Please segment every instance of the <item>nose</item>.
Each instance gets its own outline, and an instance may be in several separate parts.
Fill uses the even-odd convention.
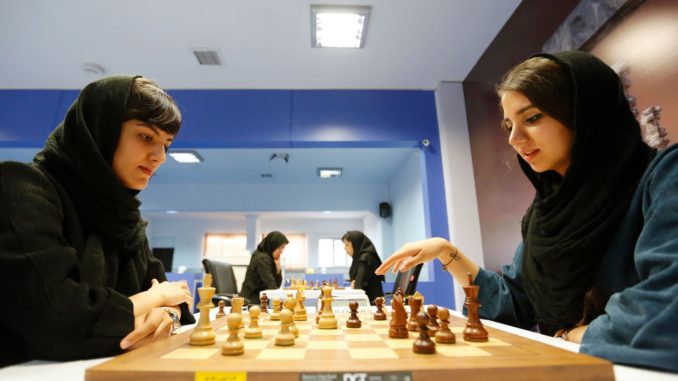
[[[154,147],[150,155],[150,159],[154,162],[159,164],[157,165],[163,164],[166,160],[166,153],[164,145],[160,144],[155,146]]]
[[[527,139],[527,137],[521,127],[517,125],[514,125],[509,135],[508,141],[510,145],[515,147],[515,146],[525,142]]]

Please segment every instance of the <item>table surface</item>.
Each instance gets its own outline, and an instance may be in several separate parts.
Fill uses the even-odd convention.
[[[85,380],[85,373],[86,369],[98,366],[113,359],[118,359],[124,355],[114,358],[104,358],[100,359],[66,362],[33,361],[0,369],[0,380],[17,380],[15,381],[52,379],[67,380]],[[518,336],[535,345],[547,344],[548,346],[563,349],[570,352],[578,352],[579,345],[571,343],[490,321],[483,320],[483,324],[489,328],[491,337],[506,338],[502,335]],[[626,381],[642,379],[644,381],[678,381],[678,375],[618,365],[613,365],[613,371],[616,380]],[[184,326],[180,331],[185,333],[192,330],[193,326]],[[168,339],[177,341],[180,335]],[[456,316],[461,316],[457,312],[451,311]],[[215,308],[210,314],[217,313]],[[115,360],[110,363],[115,364]]]

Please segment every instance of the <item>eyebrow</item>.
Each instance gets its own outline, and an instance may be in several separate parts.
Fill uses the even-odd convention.
[[[523,113],[532,108],[536,108],[536,106],[530,103],[530,104],[527,105],[519,109],[516,113],[518,115],[522,114]],[[511,121],[507,118],[504,118],[503,121],[505,122],[509,122]]]

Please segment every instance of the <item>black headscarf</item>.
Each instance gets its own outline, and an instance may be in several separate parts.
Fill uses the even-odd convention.
[[[274,251],[281,246],[289,242],[285,235],[278,231],[273,231],[266,235],[264,239],[258,244],[256,251],[267,253],[268,255],[272,256]]]
[[[358,265],[359,262],[366,262],[368,266],[368,269],[375,269],[381,265],[381,260],[371,240],[363,233],[359,231],[348,231],[345,236],[351,243],[353,248],[352,262],[349,271],[349,278],[353,280],[356,278]],[[377,278],[383,282],[385,278],[380,274]]]
[[[542,333],[553,334],[557,329],[572,327],[582,320],[587,292],[595,291],[596,279],[601,261],[628,207],[636,186],[655,152],[642,142],[639,126],[624,95],[622,85],[614,70],[595,57],[583,51],[539,55],[559,63],[571,82],[574,97],[572,126],[575,132],[571,162],[563,179],[553,171],[538,174],[518,155],[520,166],[537,191],[534,200],[523,218],[522,227],[524,254],[522,269],[525,290],[531,302]]]
[[[97,234],[108,245],[128,250],[138,250],[145,243],[145,224],[141,219],[139,209],[140,203],[135,196],[136,192],[126,189],[112,169],[113,156],[117,147],[128,100],[135,77],[129,76],[114,76],[93,82],[86,86],[69,109],[64,120],[50,135],[43,150],[36,155],[34,162],[58,181],[65,189],[73,201],[87,233]]]

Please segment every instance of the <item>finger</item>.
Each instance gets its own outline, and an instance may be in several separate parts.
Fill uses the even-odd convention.
[[[415,255],[417,253],[414,252],[405,245],[400,249],[395,252],[388,258],[383,262],[381,266],[379,266],[375,272],[382,275],[393,265],[400,261],[404,258]]]
[[[158,280],[156,279],[152,279],[151,282],[152,286],[155,286],[159,284]]]
[[[162,316],[157,314],[155,309],[153,310],[147,315],[145,320],[121,341],[120,345],[122,349],[126,349],[132,346],[137,342],[152,333],[156,328],[159,323]],[[164,313],[161,309],[160,311]]]

